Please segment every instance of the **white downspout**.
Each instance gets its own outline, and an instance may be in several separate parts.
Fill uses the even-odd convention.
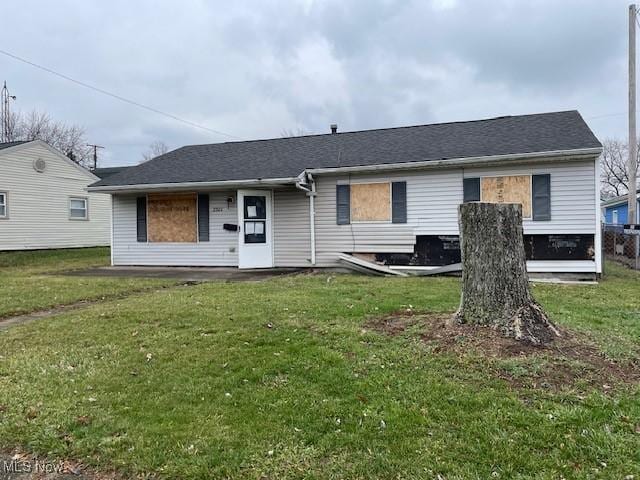
[[[312,266],[316,266],[316,250],[315,227],[315,205],[316,187],[315,182],[311,174],[308,174],[308,177],[311,184],[311,191],[308,193],[310,200],[309,204],[310,208],[310,234],[311,262]]]
[[[296,187],[297,188],[304,191],[309,198],[309,208],[310,230],[310,252],[311,256],[310,261],[311,265],[315,267],[316,261],[316,251],[315,228],[315,203],[316,189],[315,182],[311,174],[304,172],[297,178]]]
[[[110,250],[110,262],[111,266],[114,266],[114,213],[115,199],[115,195],[111,194],[109,195],[110,205],[110,246],[109,244]]]
[[[595,179],[595,184],[594,188],[595,196],[595,234],[594,241],[595,257],[596,275],[602,275],[602,231],[601,216],[600,193],[599,189],[600,187],[600,157],[596,157],[594,161]]]

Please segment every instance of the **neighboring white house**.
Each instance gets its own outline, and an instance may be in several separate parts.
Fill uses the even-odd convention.
[[[117,265],[168,265],[237,266],[241,268],[284,267],[339,267],[341,254],[358,254],[385,264],[418,268],[459,263],[457,206],[464,201],[510,202],[523,204],[523,225],[529,272],[575,272],[593,274],[601,273],[601,248],[598,159],[602,146],[576,110],[482,120],[264,140],[185,146],[91,185],[89,191],[111,193],[113,202],[112,264]]]
[[[43,141],[35,141],[0,143],[0,250],[44,249],[101,246],[110,244],[110,200],[107,196],[87,192],[87,186],[100,178],[77,164]]]

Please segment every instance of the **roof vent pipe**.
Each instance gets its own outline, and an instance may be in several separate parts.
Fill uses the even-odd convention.
[[[331,132],[332,134],[336,134],[337,132],[338,127],[337,124],[331,124],[330,127],[331,128]]]

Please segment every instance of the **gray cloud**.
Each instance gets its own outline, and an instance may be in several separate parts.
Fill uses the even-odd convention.
[[[479,118],[499,115],[579,108],[598,136],[625,136],[627,2],[615,0],[518,1],[512,0],[362,0],[219,2],[188,0],[180,2],[127,1],[93,2],[23,0],[2,7],[9,20],[0,31],[0,47],[105,89],[218,130],[248,139],[278,136],[285,130],[303,129],[311,133],[326,132],[334,121],[344,130]],[[171,146],[230,140],[167,119],[87,90],[0,55],[0,79],[7,80],[22,110],[37,108],[67,122],[85,125],[90,140],[107,146],[103,164],[137,163],[150,142],[160,139]]]

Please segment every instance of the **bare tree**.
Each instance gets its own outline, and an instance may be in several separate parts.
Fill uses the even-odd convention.
[[[628,143],[615,139],[605,139],[603,142],[603,151],[600,158],[601,162],[601,193],[603,198],[624,195],[629,191],[627,166],[628,158]],[[637,157],[636,162],[637,167],[640,167],[640,156]]]
[[[143,158],[141,162],[145,162],[150,160],[156,157],[164,154],[168,152],[169,148],[164,142],[160,141],[153,141],[149,146],[147,151],[142,154]]]
[[[34,110],[27,114],[19,113],[14,113],[11,120],[12,126],[12,136],[14,141],[25,140],[29,141],[34,140],[42,140],[62,152],[77,163],[86,166],[90,164],[91,153],[86,144],[85,132],[83,128],[77,125],[72,125],[62,122],[53,120],[46,112],[39,112]]]

